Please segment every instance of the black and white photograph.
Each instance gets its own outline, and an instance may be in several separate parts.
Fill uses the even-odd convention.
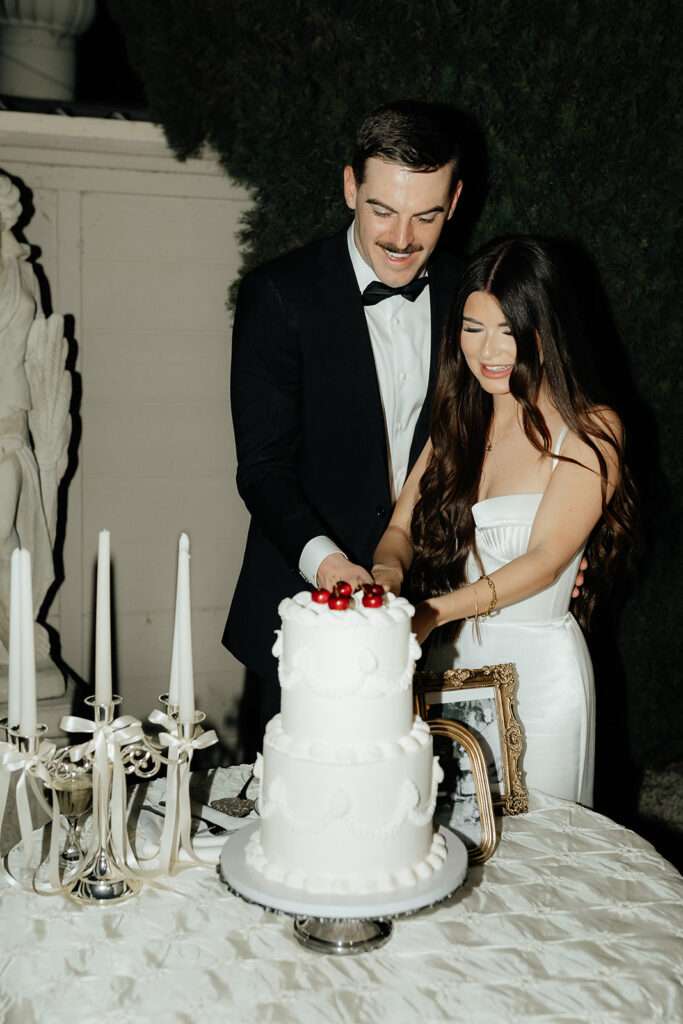
[[[436,820],[451,827],[468,845],[477,845],[481,839],[480,816],[473,771],[468,753],[459,744],[444,737],[436,737],[434,741],[434,749],[439,758],[444,775],[437,798]],[[458,691],[427,695],[436,699],[430,709],[436,716],[461,723],[470,731],[481,747],[486,762],[492,799],[499,802],[504,789],[502,761],[498,720],[495,697],[490,691],[484,689],[462,693]]]
[[[479,745],[487,770],[488,783],[495,812],[501,814],[519,814],[527,810],[527,795],[522,782],[518,762],[522,747],[521,731],[514,712],[515,673],[512,664],[502,664],[474,671],[459,669],[439,673],[418,672],[415,679],[416,707],[428,723],[438,719],[455,722],[465,727]],[[437,819],[451,828],[471,847],[479,845],[482,835],[474,775],[469,755],[460,744],[441,735],[434,736],[434,744],[444,775],[437,798]]]
[[[513,664],[506,663],[475,670],[455,669],[441,673],[421,671],[416,673],[414,681],[415,702],[418,712],[428,723],[440,719],[458,722],[468,730],[480,746],[487,769],[488,780],[495,811],[499,814],[512,815],[524,813],[528,806],[528,796],[523,784],[519,762],[522,751],[522,731],[515,713],[516,676]],[[453,804],[450,814],[453,821],[474,819],[476,803],[469,755],[455,743],[453,749],[439,749],[445,776],[441,789],[442,799]]]

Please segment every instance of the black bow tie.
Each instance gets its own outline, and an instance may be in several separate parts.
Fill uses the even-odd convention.
[[[364,306],[373,305],[385,299],[399,294],[413,303],[429,283],[428,275],[424,275],[398,287],[391,287],[379,281],[373,281],[365,289],[362,296]]]

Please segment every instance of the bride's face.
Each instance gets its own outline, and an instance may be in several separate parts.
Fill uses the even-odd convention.
[[[479,291],[469,294],[464,306],[461,333],[461,347],[470,369],[484,390],[493,395],[507,394],[510,390],[509,380],[516,358],[516,343],[498,301],[488,293]]]

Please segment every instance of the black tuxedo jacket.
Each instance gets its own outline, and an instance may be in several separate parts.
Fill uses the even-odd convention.
[[[278,622],[277,608],[281,599],[307,587],[297,570],[301,553],[307,541],[323,533],[334,540],[351,561],[370,568],[375,547],[391,516],[391,504],[386,434],[380,393],[363,305],[348,251],[346,231],[272,261],[245,276],[238,295],[233,334],[231,399],[238,460],[237,487],[252,516],[243,563],[222,641],[245,666],[262,676],[272,676],[275,663],[271,651]],[[412,440],[409,469],[427,441],[441,334],[461,264],[451,253],[435,251],[430,261],[431,345],[428,391]]]

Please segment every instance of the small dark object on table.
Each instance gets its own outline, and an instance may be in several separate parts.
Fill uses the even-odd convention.
[[[215,809],[230,816],[239,818],[244,817],[251,813],[255,806],[255,801],[251,799],[245,799],[238,797],[228,797],[214,800],[210,802],[210,806]]]

